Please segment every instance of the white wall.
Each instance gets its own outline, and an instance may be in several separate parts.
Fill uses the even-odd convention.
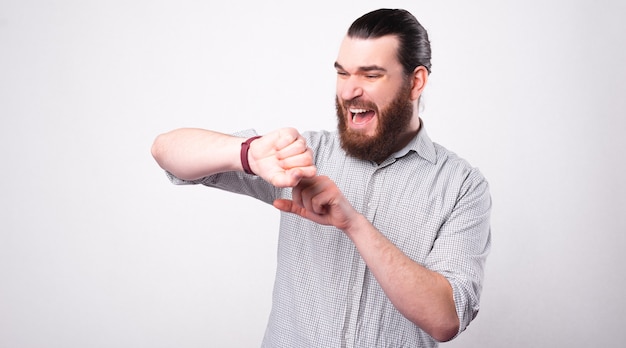
[[[352,19],[380,6],[408,8],[430,32],[434,52],[433,71],[424,100],[423,118],[432,138],[479,166],[492,183],[494,245],[488,264],[481,314],[462,336],[445,347],[620,347],[626,338],[623,324],[626,263],[620,251],[626,247],[625,148],[626,73],[625,2],[617,0],[597,1],[392,1],[298,2],[276,1],[81,1],[5,0],[0,3],[0,160],[3,176],[0,185],[0,347],[254,347],[260,344],[270,306],[278,212],[251,199],[199,187],[171,186],[148,152],[155,135],[183,125],[229,131],[252,127],[264,132],[284,125],[304,129],[334,128],[334,59],[340,40]]]

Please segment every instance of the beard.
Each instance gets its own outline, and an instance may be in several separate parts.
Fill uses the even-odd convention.
[[[375,104],[363,101],[358,98],[348,101],[344,101],[343,107],[337,96],[335,101],[338,120],[338,127],[340,138],[341,146],[348,155],[360,159],[380,163],[392,154],[398,150],[399,143],[410,125],[413,115],[413,105],[410,99],[410,83],[405,83],[397,95],[388,107],[380,112]],[[350,129],[347,124],[347,117],[351,116],[346,114],[349,107],[363,108],[374,110],[378,118],[378,122],[375,133],[372,137],[361,132]]]

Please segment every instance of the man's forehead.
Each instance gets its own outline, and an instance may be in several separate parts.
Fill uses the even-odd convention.
[[[359,69],[364,67],[377,66],[382,67],[388,70],[395,65],[401,66],[397,58],[397,51],[399,44],[398,38],[392,34],[377,38],[356,38],[345,36],[340,47],[336,64],[345,69]]]

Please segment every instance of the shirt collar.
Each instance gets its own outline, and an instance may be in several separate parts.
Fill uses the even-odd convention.
[[[420,119],[420,128],[417,135],[402,149],[393,155],[396,159],[403,157],[412,151],[416,153],[421,157],[426,160],[434,164],[436,163],[436,151],[433,143],[429,137],[424,126],[424,122]]]

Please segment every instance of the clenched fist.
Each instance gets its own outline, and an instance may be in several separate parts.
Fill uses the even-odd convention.
[[[304,178],[311,178],[315,176],[316,172],[316,168],[313,161],[313,154],[312,149],[308,148],[305,140],[296,129],[290,128],[283,128],[267,134],[251,143],[248,155],[249,164],[253,172],[276,187],[294,187]]]

